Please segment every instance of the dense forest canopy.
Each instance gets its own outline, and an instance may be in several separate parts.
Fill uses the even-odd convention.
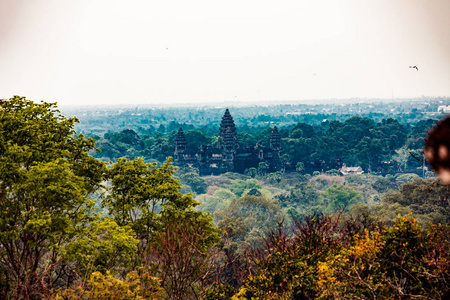
[[[421,151],[425,134],[438,119],[428,119],[420,120],[412,124],[404,124],[393,118],[382,119],[378,122],[366,117],[352,116],[342,121],[336,120],[326,120],[317,125],[302,122],[279,128],[281,143],[283,166],[284,170],[295,170],[296,166],[301,163],[306,172],[310,174],[315,171],[326,171],[340,168],[344,165],[349,166],[358,166],[367,172],[394,173],[406,171],[422,173],[422,156]],[[96,145],[102,152],[92,153],[94,157],[107,161],[114,161],[118,158],[123,157],[130,159],[141,157],[148,161],[157,161],[161,163],[169,157],[174,155],[176,131],[184,126],[187,150],[196,153],[200,145],[211,144],[214,148],[217,144],[219,132],[218,128],[212,129],[199,128],[178,124],[163,130],[140,130],[126,129],[116,132],[108,131],[102,136],[89,134],[98,141]],[[258,145],[268,147],[272,130],[270,126],[261,127],[237,126],[237,138],[240,145]]]
[[[0,299],[332,299],[337,298],[370,299],[440,298],[449,291],[450,261],[449,186],[442,184],[430,171],[424,172],[421,152],[426,132],[442,115],[434,105],[446,104],[447,99],[435,99],[424,102],[385,104],[407,110],[394,115],[391,108],[376,116],[362,113],[371,104],[340,105],[345,114],[304,114],[268,113],[267,109],[275,111],[281,106],[258,108],[262,112],[246,119],[243,114],[251,114],[248,109],[236,110],[238,138],[241,143],[265,143],[274,123],[281,128],[284,170],[270,173],[263,165],[247,170],[245,174],[227,173],[216,176],[200,176],[197,168],[175,168],[171,162],[175,133],[180,125],[185,129],[188,148],[204,143],[216,145],[218,130],[212,113],[210,121],[194,122],[207,115],[198,109],[165,110],[165,120],[157,125],[145,117],[125,121],[128,113],[114,113],[112,117],[89,117],[88,111],[77,127],[78,118],[65,118],[53,103],[37,103],[17,96],[0,102]],[[344,165],[359,166],[363,172],[344,175],[338,169]],[[101,119],[97,127],[87,133],[87,127]],[[183,120],[186,111],[191,121]],[[356,115],[348,111],[357,108]],[[143,115],[136,109],[135,116]]]
[[[291,126],[303,122],[312,125],[319,125],[325,120],[334,120],[343,121],[355,115],[368,118],[378,122],[384,119],[394,118],[403,124],[415,124],[418,120],[433,119],[438,119],[445,114],[441,107],[450,105],[450,98],[446,97],[438,98],[423,97],[418,99],[395,99],[384,100],[354,99],[346,101],[330,101],[320,104],[303,104],[299,103],[275,104],[261,106],[240,104],[231,102],[212,106],[179,106],[175,107],[165,106],[117,106],[113,107],[101,106],[66,107],[62,110],[65,115],[76,116],[80,121],[76,126],[77,131],[81,133],[102,135],[108,131],[117,132],[126,129],[131,129],[140,134],[158,131],[163,133],[176,130],[182,125],[183,130],[202,129],[211,133],[216,133],[225,108],[229,108],[241,133],[246,133],[247,128],[257,127],[261,129],[275,124],[279,127]]]

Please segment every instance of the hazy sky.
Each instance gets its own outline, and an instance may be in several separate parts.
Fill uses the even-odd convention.
[[[407,0],[265,1],[229,0],[225,1],[147,0],[143,1],[85,0],[0,0],[0,98],[7,98],[17,94],[33,100],[57,101],[61,105],[169,103],[240,101],[245,102],[342,98],[377,98],[435,96],[450,96],[450,0]],[[417,64],[419,71],[408,67]]]

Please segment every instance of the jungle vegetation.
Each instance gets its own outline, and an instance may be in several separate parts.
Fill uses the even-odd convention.
[[[444,185],[429,171],[423,179],[413,173],[398,173],[396,169],[376,173],[376,162],[390,157],[405,169],[423,166],[408,152],[419,148],[427,128],[435,121],[426,119],[409,126],[395,119],[374,120],[357,116],[318,125],[299,123],[285,128],[284,139],[287,158],[285,172],[269,173],[255,169],[244,174],[226,173],[219,176],[200,176],[195,168],[176,169],[161,149],[170,144],[170,132],[139,133],[131,129],[107,133],[102,137],[77,133],[75,125],[79,119],[64,117],[54,103],[38,103],[16,96],[0,103],[0,299],[230,299],[403,299],[414,298],[437,299],[448,293],[450,269],[449,248],[449,187]],[[333,167],[340,162],[362,164],[366,173],[343,176]],[[333,143],[338,145],[331,159],[326,159],[322,170],[312,171],[311,164]],[[214,136],[192,127],[192,143],[214,142]],[[262,140],[268,128],[250,133],[242,132],[241,138]],[[112,149],[122,145],[126,150],[110,157],[101,155],[108,152],[102,143],[110,143]],[[298,154],[296,150],[312,152]]]

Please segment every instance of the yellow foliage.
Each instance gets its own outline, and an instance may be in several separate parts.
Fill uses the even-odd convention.
[[[65,290],[64,292],[58,291],[53,300],[107,300],[111,299],[118,300],[142,300],[146,299],[163,300],[163,290],[160,286],[159,279],[155,277],[151,277],[148,273],[133,271],[127,275],[126,280],[121,280],[116,278],[108,272],[107,272],[106,276],[99,272],[92,273],[86,289],[80,286],[76,290],[70,289]]]
[[[318,268],[318,274],[319,276],[318,285],[321,289],[320,297],[338,297],[344,291],[348,291],[349,287],[349,279],[354,282],[350,285],[354,287],[360,285],[371,290],[377,288],[377,283],[375,283],[371,275],[365,271],[378,267],[376,258],[384,246],[384,241],[381,240],[381,234],[380,230],[373,232],[365,231],[364,236],[356,235],[353,246],[347,248],[342,248],[338,254],[331,256],[324,262],[319,263]]]

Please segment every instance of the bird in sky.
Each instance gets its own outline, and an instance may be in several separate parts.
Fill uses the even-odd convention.
[[[414,68],[418,71],[419,70],[417,66],[418,65],[413,65],[415,66],[409,66],[409,68]]]

